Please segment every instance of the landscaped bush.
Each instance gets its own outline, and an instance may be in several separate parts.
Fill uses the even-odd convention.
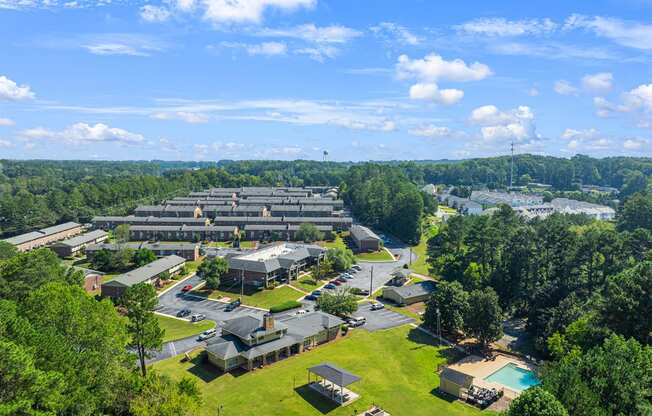
[[[354,295],[364,296],[363,295],[362,290],[356,287],[352,287],[350,290],[350,293]]]
[[[282,303],[278,305],[276,305],[270,308],[270,312],[275,313],[281,312],[292,309],[297,308],[302,306],[301,302],[296,301],[292,300],[291,301],[287,301]]]

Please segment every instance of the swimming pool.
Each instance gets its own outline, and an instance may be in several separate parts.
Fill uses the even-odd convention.
[[[503,385],[514,391],[519,392],[531,387],[539,384],[540,382],[533,371],[521,368],[513,363],[509,363],[493,373],[484,379],[485,381],[498,383]]]

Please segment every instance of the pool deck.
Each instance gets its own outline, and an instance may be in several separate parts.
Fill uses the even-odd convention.
[[[521,368],[532,371],[536,371],[536,366],[511,356],[501,354],[497,354],[494,358],[487,359],[474,355],[468,356],[457,362],[448,366],[449,368],[474,377],[473,384],[485,388],[493,388],[504,391],[504,396],[509,399],[514,399],[521,393],[511,389],[505,385],[494,382],[489,382],[484,379],[508,364],[512,363]]]

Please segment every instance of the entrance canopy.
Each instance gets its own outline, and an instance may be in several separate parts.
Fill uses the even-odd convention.
[[[341,387],[349,385],[360,380],[361,378],[347,371],[329,363],[323,363],[307,369],[309,372],[319,376]]]

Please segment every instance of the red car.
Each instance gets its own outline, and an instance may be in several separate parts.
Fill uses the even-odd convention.
[[[186,285],[180,290],[183,292],[188,292],[188,291],[192,290],[193,286],[191,285]]]
[[[336,285],[336,286],[340,286],[342,283],[336,280],[333,280],[329,283]]]

